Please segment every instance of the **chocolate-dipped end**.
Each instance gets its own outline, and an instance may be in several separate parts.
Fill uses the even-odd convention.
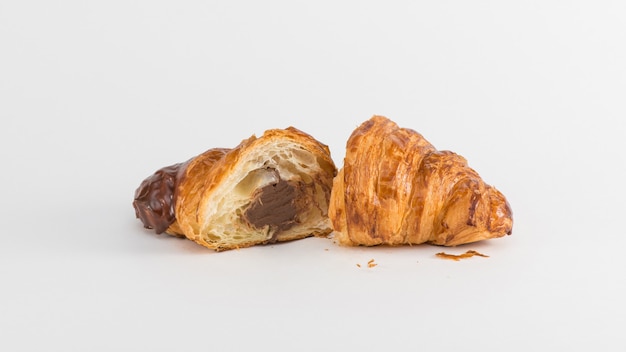
[[[145,228],[154,229],[157,234],[163,233],[176,221],[175,210],[175,191],[178,184],[179,176],[179,172],[187,163],[180,163],[159,169],[152,175],[144,180],[136,191],[133,203],[136,215],[142,222]]]

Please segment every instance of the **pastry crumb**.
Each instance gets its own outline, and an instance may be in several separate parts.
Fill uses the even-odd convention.
[[[371,259],[367,264],[369,268],[372,268],[378,265],[378,263],[377,265],[374,261],[374,259]]]
[[[469,258],[474,256],[489,257],[489,256],[483,254],[473,250],[468,250],[468,251],[462,254],[456,255],[452,254],[448,254],[444,252],[436,253],[436,256],[445,259],[449,259],[453,260],[458,261],[461,259]]]
[[[360,268],[361,268],[361,265],[357,263],[356,266]]]

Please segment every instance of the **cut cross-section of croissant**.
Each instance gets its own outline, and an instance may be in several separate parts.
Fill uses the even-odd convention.
[[[254,136],[243,141],[234,149],[214,148],[186,162],[162,168],[142,182],[136,192],[133,204],[137,216],[144,223],[144,227],[153,229],[158,233],[166,233],[187,238],[212,249],[223,250],[298,239],[310,236],[325,236],[332,231],[328,216],[328,208],[333,179],[337,172],[328,147],[302,131],[291,127],[286,129],[267,130],[259,139]]]
[[[412,130],[398,127],[395,123],[385,117],[375,116],[356,129],[348,140],[344,165],[334,181],[329,212],[335,233],[334,239],[341,245],[395,245],[428,243],[447,246],[452,246],[504,236],[512,232],[512,210],[501,192],[486,184],[461,156],[449,151],[439,151],[418,133]]]

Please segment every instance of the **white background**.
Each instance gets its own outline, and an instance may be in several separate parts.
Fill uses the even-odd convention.
[[[0,218],[0,351],[108,351],[347,350],[351,351],[434,350],[493,351],[566,350],[624,351],[626,347],[626,234],[624,230],[626,79],[626,6],[623,1],[353,1],[4,1],[0,1]],[[271,128],[298,127],[330,146],[335,163],[341,167],[346,141],[353,129],[374,114],[386,115],[402,126],[417,130],[437,147],[464,155],[472,167],[507,196],[515,214],[514,234],[505,238],[446,250],[457,254],[473,248],[491,257],[454,262],[434,257],[442,248],[425,245],[401,248],[341,248],[328,239],[312,238],[290,243],[217,253],[188,241],[154,234],[142,228],[131,205],[136,186],[156,169],[187,159],[211,147],[234,147],[243,139]],[[372,258],[379,266],[365,267]]]

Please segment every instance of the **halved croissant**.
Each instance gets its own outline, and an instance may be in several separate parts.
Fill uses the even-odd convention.
[[[344,165],[334,181],[329,214],[335,233],[334,237],[339,244],[372,246],[381,244],[392,245],[431,243],[436,245],[453,246],[503,236],[512,232],[512,211],[503,194],[485,183],[475,171],[469,167],[463,157],[448,151],[438,151],[418,133],[409,129],[400,128],[393,122],[383,116],[374,116],[356,129],[348,140]]]
[[[266,131],[261,138],[252,137],[243,141],[234,149],[214,148],[186,162],[159,169],[155,174],[143,181],[135,194],[133,205],[145,228],[153,228],[158,233],[164,232],[174,235],[183,236],[209,248],[223,250],[297,239],[315,235],[328,235],[331,231],[328,215],[328,207],[333,177],[337,174],[327,146],[305,133],[291,127],[283,130],[278,129]]]

